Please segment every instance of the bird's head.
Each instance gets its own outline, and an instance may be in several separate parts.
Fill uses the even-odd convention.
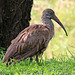
[[[63,25],[60,21],[56,16],[54,11],[51,9],[48,9],[44,10],[42,14],[42,18],[53,19],[55,21],[62,27],[66,34],[66,36],[68,36],[67,32]]]

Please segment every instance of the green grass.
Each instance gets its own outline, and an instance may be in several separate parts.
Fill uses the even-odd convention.
[[[39,66],[34,59],[33,63],[32,61],[31,63],[29,60],[20,61],[22,62],[15,64],[17,65],[13,65],[13,62],[11,66],[9,64],[9,67],[5,67],[7,66],[3,63],[2,62],[0,59],[0,74],[3,75],[74,75],[75,73],[75,57],[74,57],[70,59],[67,55],[65,56],[61,56],[60,54],[60,58],[57,59],[53,57],[53,58],[49,60],[49,59],[46,58],[46,60],[43,60],[41,57],[40,60]]]
[[[5,48],[1,48],[0,51],[3,54],[0,54],[0,75],[75,75],[75,0],[34,0],[34,4],[32,10],[31,18],[32,18],[30,22],[30,24],[34,24],[38,23],[37,24],[41,23],[41,15],[43,10],[47,8],[52,8],[55,12],[55,13],[60,20],[62,22],[68,33],[68,37],[66,36],[65,35],[64,31],[62,29],[57,23],[53,21],[54,22],[55,30],[55,38],[52,39],[49,43],[47,48],[42,57],[41,59],[40,57],[40,64],[38,65],[35,60],[31,63],[29,60],[25,60],[21,62],[16,64],[17,65],[13,65],[13,62],[11,66],[7,67],[6,67],[4,63],[2,63],[2,59],[4,55],[2,51]]]

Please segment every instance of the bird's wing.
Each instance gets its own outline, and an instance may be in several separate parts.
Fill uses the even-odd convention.
[[[7,61],[7,59],[9,59],[11,57],[15,57],[15,56],[23,54],[28,53],[28,51],[35,49],[36,49],[35,52],[39,52],[37,51],[42,48],[42,47],[46,42],[48,38],[49,32],[49,30],[46,26],[42,25],[34,25],[30,26],[19,33],[19,34],[11,43],[11,44],[7,50],[7,51],[3,59],[3,62]],[[27,55],[29,56],[32,54]]]

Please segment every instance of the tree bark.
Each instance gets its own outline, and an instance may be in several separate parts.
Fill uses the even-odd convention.
[[[31,16],[30,12],[31,14],[32,3],[33,5],[33,0],[0,0],[0,47],[2,47],[7,48],[10,44],[12,39],[13,39],[18,35],[20,31],[29,26],[29,22],[31,19],[30,15]]]

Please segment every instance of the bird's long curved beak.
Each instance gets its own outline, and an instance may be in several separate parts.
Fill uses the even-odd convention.
[[[66,34],[66,36],[68,36],[67,32],[63,25],[60,21],[56,16],[57,15],[53,15],[52,18],[54,20],[62,27]]]

